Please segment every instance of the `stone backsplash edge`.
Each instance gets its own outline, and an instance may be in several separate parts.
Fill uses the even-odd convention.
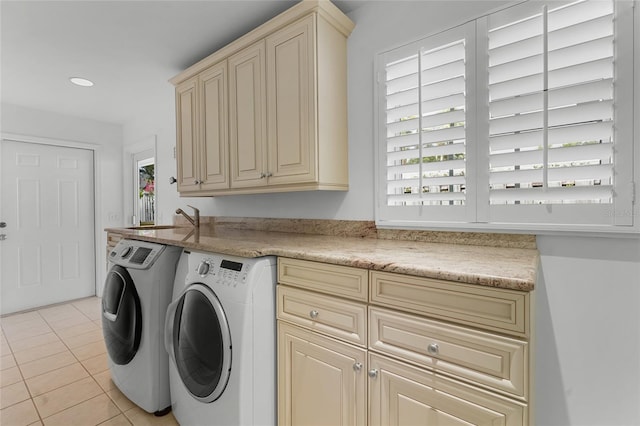
[[[373,221],[313,219],[262,218],[246,217],[201,216],[201,227],[209,227],[213,230],[217,228],[277,232],[359,238],[367,238],[406,241],[416,241],[434,243],[527,249],[537,249],[535,235],[521,234],[469,232],[387,229],[378,229]],[[187,225],[186,220],[180,216],[174,216],[174,223],[180,225]]]

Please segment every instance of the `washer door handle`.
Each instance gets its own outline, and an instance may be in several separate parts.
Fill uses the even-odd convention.
[[[115,322],[117,319],[117,314],[115,314],[104,311],[103,314],[104,318],[112,322]]]
[[[171,358],[175,363],[175,358],[173,342],[173,336],[175,316],[179,302],[181,301],[181,297],[174,302],[169,305],[165,317],[165,331],[164,340],[165,348]]]

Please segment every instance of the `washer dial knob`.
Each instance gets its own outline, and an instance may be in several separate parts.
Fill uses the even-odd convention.
[[[132,246],[127,246],[125,247],[124,247],[120,254],[120,257],[124,259],[125,258],[130,254],[133,248]]]

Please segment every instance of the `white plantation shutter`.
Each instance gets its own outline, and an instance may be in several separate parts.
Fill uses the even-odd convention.
[[[539,6],[540,12],[515,22],[489,29],[489,91],[490,203],[495,204],[536,204],[613,203],[613,140],[614,104],[613,100],[614,50],[613,1],[594,0],[577,2],[557,7]]]
[[[377,222],[383,225],[422,226],[427,222],[437,226],[451,226],[461,221],[477,224],[471,227],[532,230],[539,229],[614,230],[614,225],[639,227],[634,221],[633,147],[634,89],[633,57],[638,48],[633,46],[633,1],[624,0],[529,1],[486,16],[464,25],[378,56],[378,113]]]
[[[426,220],[434,220],[447,216],[467,221],[467,148],[468,144],[466,111],[467,98],[468,60],[474,54],[473,25],[466,25],[399,49],[386,57],[380,62],[379,81],[384,104],[379,121],[380,131],[384,136],[381,160],[386,173],[380,183],[384,192],[383,209],[403,207],[407,217],[419,217],[423,211],[422,206],[436,207],[430,210]]]

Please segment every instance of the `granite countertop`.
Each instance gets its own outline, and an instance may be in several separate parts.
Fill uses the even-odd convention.
[[[344,236],[248,229],[241,229],[218,226],[204,226],[196,233],[190,225],[163,229],[152,229],[107,228],[106,231],[121,234],[124,238],[155,242],[184,247],[192,250],[213,252],[244,257],[256,257],[272,255],[410,275],[515,290],[530,291],[534,288],[539,257],[537,249],[524,244],[526,248],[468,244],[418,241],[407,239],[387,239],[368,236]]]

